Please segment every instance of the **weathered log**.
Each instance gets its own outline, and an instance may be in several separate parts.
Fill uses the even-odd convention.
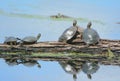
[[[62,43],[64,42],[51,41],[39,42],[36,44],[29,45],[25,45],[21,47],[20,45],[14,46],[7,45],[3,44],[0,44],[0,52],[19,52],[23,51],[30,52],[37,52],[35,53],[40,52],[51,52],[51,53],[55,52],[57,53],[62,52],[66,52],[70,53],[68,52],[82,53],[97,54],[102,54],[107,53],[108,48],[109,46],[111,50],[115,55],[119,55],[120,53],[120,40],[113,40],[101,39],[99,44],[92,46],[86,47],[86,45],[81,40],[75,39],[77,40],[74,40],[72,44]]]

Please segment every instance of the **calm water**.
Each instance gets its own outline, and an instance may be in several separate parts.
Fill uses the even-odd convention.
[[[51,1],[47,0],[23,0],[19,1],[15,0],[1,0],[0,5],[0,43],[4,43],[5,37],[12,36],[23,38],[23,37],[32,35],[33,36],[37,36],[38,33],[41,33],[42,35],[39,41],[57,41],[59,37],[65,29],[71,26],[72,24],[72,20],[52,20],[48,17],[51,15],[54,15],[58,13],[61,13],[72,17],[89,19],[85,21],[78,21],[78,25],[84,28],[86,28],[87,23],[91,20],[93,24],[92,27],[93,28],[99,32],[101,38],[110,39],[120,39],[120,25],[115,23],[120,21],[120,17],[119,15],[120,11],[119,0],[114,1],[114,0],[99,1],[93,0],[92,1],[86,0],[82,1],[76,0],[70,0],[72,1],[67,0],[63,1],[55,0]],[[73,76],[72,74],[68,73],[66,73],[60,64],[56,61],[52,62],[53,61],[45,61],[39,60],[38,62],[40,63],[41,67],[42,68],[38,68],[37,65],[33,67],[27,67],[22,64],[17,65],[13,66],[8,66],[10,65],[6,64],[4,59],[0,59],[0,63],[1,75],[0,77],[1,81],[74,81]],[[86,74],[82,71],[80,71],[77,75],[77,81],[119,81],[120,79],[119,75],[120,71],[120,67],[118,66],[114,66],[110,65],[108,66],[102,65],[101,64],[99,69],[96,73],[92,74],[92,80],[89,79]],[[100,22],[95,22],[92,20],[96,20]],[[105,23],[103,24],[99,23],[101,22]],[[44,17],[46,18],[41,18]]]
[[[37,64],[32,66],[29,66],[26,64],[27,65],[23,64],[17,64],[19,65],[11,64],[7,64],[4,59],[0,59],[0,61],[1,67],[0,65],[1,73],[1,77],[0,75],[1,81],[22,81],[20,80],[25,81],[82,81],[80,80],[85,81],[94,81],[98,80],[105,81],[119,81],[120,79],[119,75],[120,71],[120,66],[104,65],[100,65],[98,62],[96,69],[93,73],[92,75],[91,73],[91,80],[88,76],[87,78],[87,75],[81,67],[81,66],[74,67],[76,66],[72,65],[71,65],[73,69],[78,68],[77,71],[73,72],[72,71],[70,72],[65,70],[67,66],[71,64],[67,64],[68,62],[67,63],[63,62],[53,61],[40,61],[42,60],[37,61],[41,66],[41,68],[39,68]],[[77,75],[76,76],[76,78],[73,78],[73,74]]]

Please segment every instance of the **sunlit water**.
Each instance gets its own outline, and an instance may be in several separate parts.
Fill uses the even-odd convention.
[[[113,1],[106,0],[106,2],[103,1],[97,2],[93,0],[94,3],[90,3],[92,2],[85,4],[89,1],[83,1],[77,2],[77,0],[73,0],[69,1],[67,0],[64,2],[56,0],[54,0],[53,2],[49,1],[50,0],[31,0],[31,2],[26,0],[19,1],[15,0],[1,0],[0,7],[0,43],[4,43],[5,37],[13,36],[21,38],[23,38],[26,36],[37,36],[38,33],[41,33],[42,35],[38,42],[43,41],[57,41],[59,37],[63,32],[68,27],[72,26],[72,20],[52,20],[48,17],[51,15],[59,13],[68,14],[68,16],[77,17],[87,18],[90,20],[86,21],[78,21],[78,25],[81,27],[86,28],[87,23],[91,20],[99,20],[103,22],[103,24],[95,22],[92,22],[92,28],[94,28],[99,34],[101,38],[106,39],[110,39],[114,40],[115,39],[119,40],[120,38],[120,24],[116,24],[118,21],[120,17],[118,13],[120,9],[119,5],[119,1],[118,3],[111,2]],[[40,63],[41,67],[40,69],[36,66],[31,67],[27,67],[21,64],[13,66],[10,66],[4,62],[6,61],[2,59],[0,59],[0,81],[74,81],[73,76],[74,75],[65,72],[57,61],[51,62],[53,61],[43,61],[39,60],[38,62]],[[102,65],[101,64],[99,69],[96,73],[92,74],[92,79],[90,80],[87,76],[86,74],[81,71],[77,74],[77,81],[119,81],[120,79],[119,75],[120,71],[120,67],[118,66],[114,66],[110,65],[108,66]],[[39,15],[39,14],[44,16],[47,18],[36,18],[36,15],[40,16]],[[24,16],[19,14],[28,14]],[[30,13],[33,16],[28,17]],[[55,6],[53,4],[54,1],[55,1]],[[106,3],[107,1],[111,3]],[[13,15],[15,13],[18,15]],[[67,1],[68,2],[70,3],[68,5]],[[102,7],[100,6],[103,5]]]

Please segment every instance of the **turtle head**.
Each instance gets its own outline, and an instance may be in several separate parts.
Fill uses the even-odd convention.
[[[61,13],[58,13],[58,16],[61,16]]]
[[[93,79],[92,78],[91,74],[87,74],[87,76],[89,79]]]
[[[41,36],[40,32],[37,36],[37,39],[38,41]]]
[[[90,28],[92,24],[90,21],[87,25],[87,28]]]
[[[61,17],[61,13],[58,13],[57,17],[60,18]]]
[[[77,22],[77,20],[73,20],[73,26],[76,26]]]
[[[74,73],[73,76],[74,81],[76,81],[77,77],[76,73],[75,75]]]

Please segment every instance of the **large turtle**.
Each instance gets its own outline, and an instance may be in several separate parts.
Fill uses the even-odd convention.
[[[87,73],[88,78],[91,79],[92,78],[91,74],[96,73],[98,71],[99,67],[98,62],[85,62],[82,66],[82,70],[86,75]]]
[[[76,63],[76,61],[72,61],[70,60],[68,61],[60,61],[59,64],[60,64],[62,68],[65,72],[73,75],[73,79],[76,81],[77,77],[77,74],[81,71],[82,67],[82,65],[79,61],[79,63]]]
[[[21,40],[21,44],[32,44],[37,43],[37,42],[41,36],[40,32],[37,36],[37,37],[32,36],[28,36],[22,39],[23,40],[19,39],[19,38],[17,39]]]
[[[73,26],[65,30],[61,36],[60,36],[58,41],[61,42],[65,42],[70,43],[75,39],[77,35],[77,31],[78,27],[76,26],[77,22],[75,19],[73,22]]]
[[[89,22],[86,29],[84,30],[82,38],[83,40],[87,45],[88,46],[92,44],[93,45],[97,44],[99,42],[100,38],[98,32],[97,34],[97,30],[96,32],[95,30],[91,28],[92,23],[90,22]]]
[[[13,45],[17,45],[18,43],[18,39],[14,37],[10,36],[12,37],[6,37],[5,42],[4,40],[4,44]]]

